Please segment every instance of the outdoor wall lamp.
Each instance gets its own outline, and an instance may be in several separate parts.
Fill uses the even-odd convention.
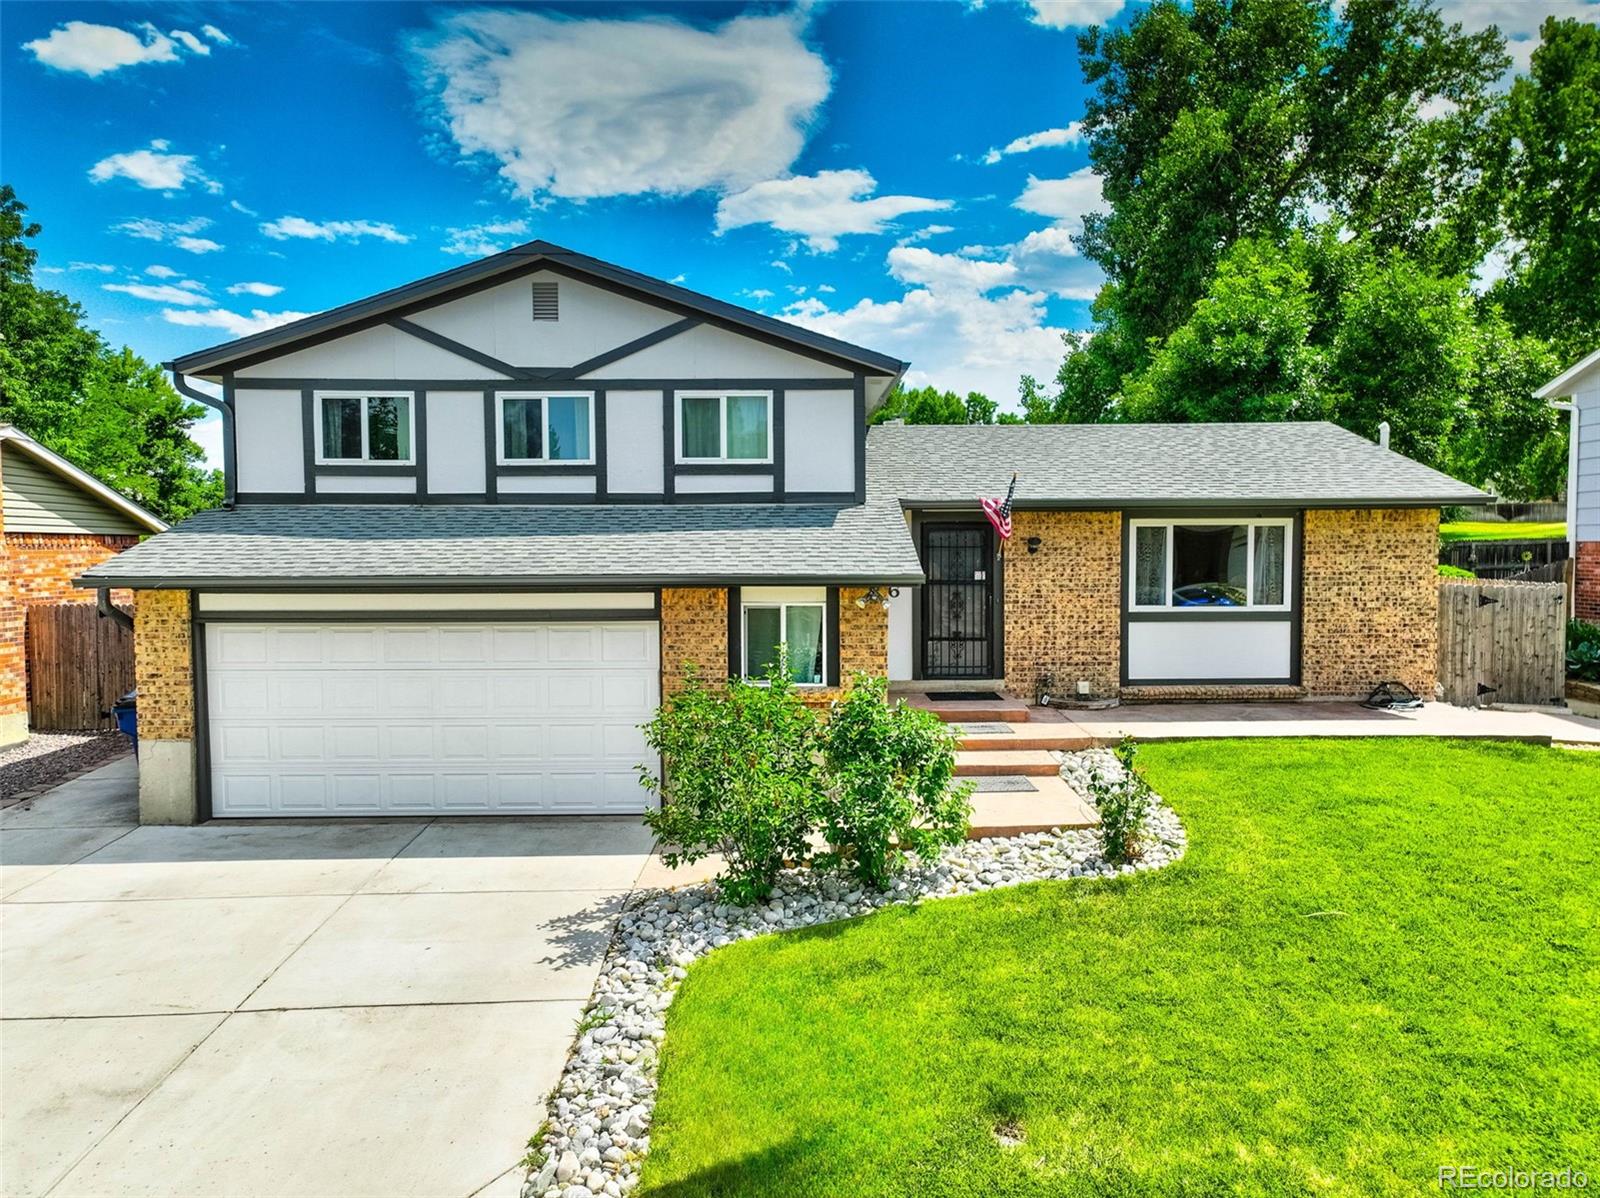
[[[887,590],[887,597],[884,593],[883,589],[877,586],[869,586],[863,595],[859,596],[855,602],[856,606],[863,609],[872,604],[888,606],[890,599],[899,597],[899,588],[890,586]]]
[[[1037,553],[1041,547],[1042,541],[1040,537],[1036,536],[1029,536],[1026,541],[1027,552],[1031,555]]]

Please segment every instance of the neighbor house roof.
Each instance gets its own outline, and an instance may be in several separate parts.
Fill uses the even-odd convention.
[[[897,359],[538,239],[494,255],[272,329],[181,356],[166,365],[187,375],[212,373],[380,324],[412,311],[434,306],[471,291],[544,268],[647,300],[661,307],[826,358],[871,374],[898,376],[907,364]]]
[[[1578,379],[1591,369],[1600,366],[1600,348],[1591,353],[1534,392],[1534,397],[1542,399],[1559,399],[1569,395]]]
[[[154,514],[8,423],[0,423],[0,442],[9,450],[21,453],[74,488],[91,496],[105,506],[123,515],[140,527],[151,532],[164,532],[168,526]]]
[[[882,502],[856,506],[796,504],[542,505],[255,505],[206,512],[85,572],[80,583],[90,586],[174,587],[415,586],[714,585],[772,583],[919,583],[923,575],[900,508]]]
[[[1004,496],[1013,472],[1017,473],[1016,506],[1039,508],[1221,507],[1259,504],[1305,506],[1430,506],[1481,501],[1485,496],[1474,488],[1325,421],[1292,423],[943,426],[882,424],[869,433],[869,496],[898,499],[906,508],[973,506],[977,496]]]

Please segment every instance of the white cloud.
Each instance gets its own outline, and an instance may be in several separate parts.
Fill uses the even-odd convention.
[[[476,257],[488,256],[510,248],[506,238],[524,236],[528,231],[527,222],[519,219],[482,224],[463,228],[447,228],[447,243],[440,247],[442,252],[449,254]]]
[[[153,277],[165,279],[171,279],[179,276],[181,273],[167,266],[157,264],[149,266],[145,269],[144,273]]]
[[[774,293],[768,289],[760,288],[746,290],[743,294],[749,298],[758,302],[773,298]]]
[[[193,235],[207,229],[211,223],[208,218],[197,217],[181,222],[164,222],[146,218],[133,219],[120,223],[115,229],[137,238],[170,244],[177,248],[193,253],[200,254],[217,251],[224,248],[219,242]]]
[[[258,212],[246,206],[237,200],[230,200],[229,205],[231,209],[249,217],[253,218],[259,215]]]
[[[720,200],[716,210],[716,232],[753,224],[768,224],[781,231],[800,235],[814,252],[830,252],[837,249],[839,236],[850,234],[879,233],[894,219],[913,212],[949,210],[951,201],[911,196],[872,196],[877,181],[866,170],[832,170],[813,175],[763,181]]]
[[[207,177],[192,155],[169,153],[169,142],[155,139],[144,149],[111,155],[94,164],[88,174],[92,182],[101,183],[117,177],[125,178],[146,189],[168,191],[182,190],[190,182],[202,185],[213,194],[221,190],[220,185]]]
[[[1086,166],[1061,179],[1040,179],[1030,175],[1024,191],[1012,205],[1016,208],[1052,218],[1073,231],[1081,230],[1083,214],[1104,211],[1105,205],[1101,190],[1101,181],[1091,167]]]
[[[1003,147],[989,149],[981,160],[986,164],[991,165],[999,162],[1004,157],[1045,148],[1052,148],[1081,143],[1083,139],[1081,122],[1072,122],[1064,127],[1047,129],[1014,139]]]
[[[213,301],[184,287],[165,284],[128,283],[124,284],[103,284],[103,289],[110,292],[118,292],[151,302],[182,305],[210,305]]]
[[[208,327],[221,329],[239,338],[300,319],[312,314],[292,311],[271,313],[256,308],[246,315],[219,308],[204,311],[165,309],[162,313],[163,318],[172,324],[189,327]]]
[[[940,254],[922,247],[897,247],[889,251],[887,262],[890,274],[899,281],[916,286],[927,286],[942,290],[964,289],[985,292],[1016,282],[1017,268],[1008,261],[990,261],[968,258],[953,254]]]
[[[190,291],[203,293],[207,291],[206,285],[194,279],[183,279],[175,285]]]
[[[1055,29],[1066,29],[1101,24],[1111,20],[1125,7],[1125,0],[1027,0],[1031,23]]]
[[[179,61],[178,45],[195,54],[208,55],[211,49],[189,32],[175,29],[169,37],[149,23],[141,23],[134,32],[121,28],[72,20],[55,28],[47,36],[22,44],[41,64],[63,71],[79,73],[93,77],[131,65]]]
[[[277,240],[298,239],[334,241],[340,239],[357,240],[368,236],[396,244],[405,244],[413,240],[411,236],[400,232],[387,222],[375,222],[366,220],[313,222],[296,216],[286,216],[260,225],[261,231],[270,238]]]
[[[773,268],[777,269],[785,273],[792,274],[792,267],[785,261],[781,259],[774,259],[768,264]]]
[[[934,237],[954,232],[954,227],[940,224],[933,224],[914,231],[899,239],[897,244],[903,246],[913,245]]]
[[[232,43],[232,39],[224,32],[214,25],[206,24],[201,27],[201,34],[220,45],[227,45]]]
[[[271,297],[281,293],[285,289],[281,286],[262,282],[239,282],[226,288],[228,294],[236,295],[245,294],[263,297]]]
[[[452,15],[412,43],[420,81],[457,146],[466,155],[488,155],[518,195],[531,199],[547,195],[573,199],[652,193],[680,195],[706,189],[733,191],[782,174],[796,158],[832,82],[824,58],[806,45],[804,14],[741,16],[708,30],[664,18],[576,18],[531,12],[476,11]]]
[[[97,263],[81,261],[71,261],[68,268],[75,271],[83,270],[104,273],[113,273],[117,268],[111,264]]]
[[[1589,0],[1539,0],[1538,4],[1524,0],[1453,0],[1443,8],[1442,15],[1447,22],[1458,23],[1468,32],[1478,32],[1493,23],[1505,37],[1515,73],[1527,73],[1533,52],[1540,45],[1539,28],[1546,17],[1573,18],[1590,23],[1600,23],[1600,6]]]

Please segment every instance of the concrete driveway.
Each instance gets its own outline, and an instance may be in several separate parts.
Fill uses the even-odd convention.
[[[136,774],[130,757],[0,813],[0,1193],[7,1195],[212,1195],[308,1198],[516,1196],[521,1182],[519,1162],[559,1073],[622,900],[647,862],[652,840],[635,818],[340,821],[161,828],[134,826]]]

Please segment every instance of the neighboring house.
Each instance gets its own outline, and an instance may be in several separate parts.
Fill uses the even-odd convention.
[[[1535,392],[1536,396],[1569,413],[1569,461],[1567,485],[1567,521],[1570,555],[1574,562],[1573,616],[1600,623],[1600,350],[1596,350]]]
[[[648,753],[638,728],[692,662],[708,677],[762,673],[781,641],[807,694],[822,702],[863,669],[920,686],[1002,687],[1028,697],[1043,673],[1096,695],[1258,697],[1353,696],[1390,677],[1433,693],[1437,507],[1482,498],[1477,491],[1330,425],[1011,427],[875,427],[866,423],[906,363],[539,241],[458,269],[170,363],[182,391],[191,375],[221,385],[231,509],[208,512],[84,574],[85,584],[136,588],[142,819],[183,822],[214,816],[637,811],[648,801],[633,768]],[[977,497],[1000,496],[1018,471],[1016,531],[1000,567]]]
[[[86,569],[136,544],[142,535],[167,529],[160,519],[8,424],[0,424],[0,746],[18,743],[28,736],[28,696],[25,660],[25,614],[28,607],[95,600],[95,591],[78,588],[72,580]]]

